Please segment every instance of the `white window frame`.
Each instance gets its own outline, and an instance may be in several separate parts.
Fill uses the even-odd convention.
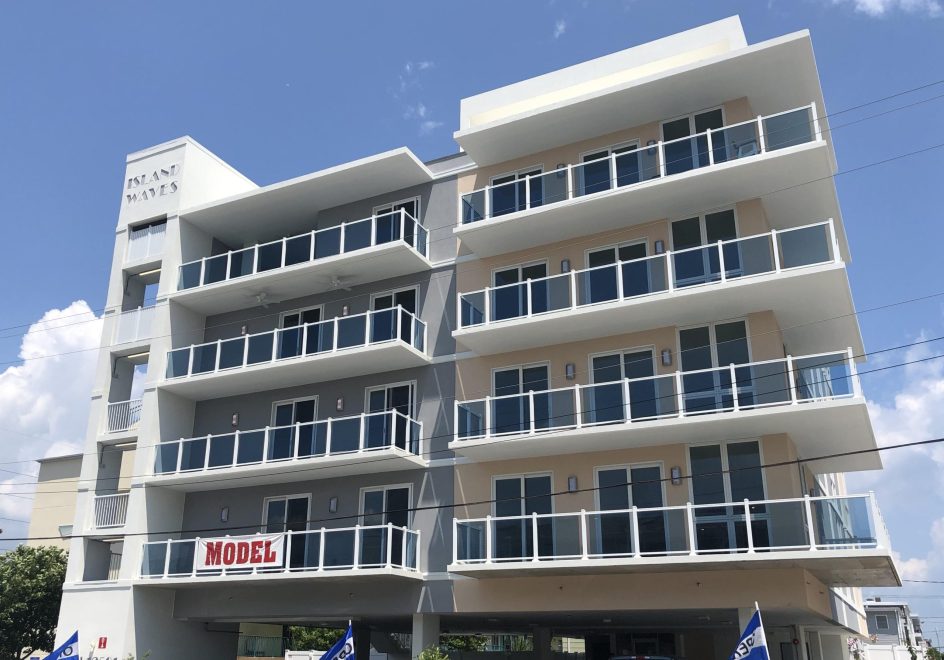
[[[419,285],[411,285],[372,293],[370,297],[370,311],[377,311],[374,306],[377,299],[386,296],[391,296],[395,298],[395,294],[411,290],[415,292],[417,311],[415,315],[419,318],[420,306],[420,289]]]
[[[889,616],[886,612],[881,614],[877,613],[873,616],[875,616],[875,621],[877,630],[887,631],[891,631],[890,625]],[[884,626],[880,624],[880,620],[884,620]]]
[[[520,180],[524,178],[524,175],[537,171],[537,174],[533,174],[532,176],[539,176],[545,174],[543,163],[528,167],[524,167],[509,171],[489,177],[489,187],[496,185],[494,180],[515,176],[515,180]],[[504,185],[511,182],[509,181],[499,185]]]
[[[534,477],[548,477],[550,480],[550,486],[551,514],[556,513],[556,504],[554,495],[554,475],[553,471],[536,471],[532,472],[515,473],[496,475],[492,475],[491,480],[491,517],[498,517],[496,512],[497,498],[496,484],[498,480],[518,478],[522,487],[520,501],[525,500],[524,491],[524,482],[525,478]],[[525,514],[517,514],[522,517]]]
[[[622,359],[627,353],[641,352],[648,350],[652,352],[653,372],[654,378],[659,376],[658,369],[656,348],[654,344],[645,345],[621,349],[600,351],[588,354],[587,359],[587,382],[590,384],[599,384],[594,380],[593,361],[594,358],[616,355],[620,355],[621,359],[620,368],[623,380],[626,378],[625,371],[625,365]]]
[[[688,119],[690,132],[688,138],[698,134],[694,132],[695,126],[695,116],[718,110],[722,112],[722,127],[727,127],[727,119],[724,104],[702,109],[695,112],[680,115],[660,121],[659,128],[659,134],[660,142],[666,142],[661,138],[664,134],[663,128],[664,124],[674,122],[684,118]],[[712,129],[719,131],[724,129]]]
[[[320,322],[325,322],[324,304],[314,305],[280,312],[279,316],[278,329],[285,329],[283,325],[286,316],[294,314],[299,314],[316,309],[320,310]],[[302,327],[300,326],[292,326],[295,327]]]
[[[303,498],[307,500],[306,530],[310,530],[310,520],[312,511],[311,507],[312,493],[299,493],[295,494],[291,494],[265,497],[263,500],[261,530],[267,529],[268,505],[271,501],[286,500],[286,514],[287,512],[287,501],[294,499],[301,499]]]
[[[615,250],[617,259],[616,263],[624,263],[619,260],[618,250],[622,247],[628,247],[638,245],[643,245],[646,249],[646,258],[653,256],[650,252],[649,241],[648,236],[644,236],[636,239],[631,239],[615,243],[611,243],[588,248],[584,250],[584,262],[583,260],[584,269],[590,269],[589,258],[592,253],[605,250]]]
[[[410,380],[400,381],[371,386],[365,388],[363,411],[368,415],[370,394],[376,391],[385,391],[393,387],[408,385],[411,389],[411,398],[410,407],[415,419],[417,408],[417,380]]]
[[[547,259],[538,259],[536,260],[524,262],[493,268],[490,275],[490,288],[497,288],[495,281],[495,275],[499,272],[516,269],[520,277],[522,269],[532,266],[544,265],[546,274],[544,277],[545,279],[550,276],[549,263]],[[530,280],[519,280],[519,284]]]
[[[707,238],[706,215],[713,214],[729,211],[733,212],[735,227],[735,240],[739,240],[745,238],[742,234],[737,205],[732,205],[706,212],[702,212],[697,214],[689,214],[684,216],[670,218],[668,221],[668,232],[669,249],[673,252],[675,251],[674,240],[672,225],[677,222],[697,218],[699,222],[699,226],[701,246],[705,247]]]
[[[314,420],[318,422],[319,395],[312,395],[274,401],[271,406],[271,411],[270,418],[272,427],[276,427],[276,411],[278,406],[282,405],[293,404],[293,416],[294,414],[294,404],[303,401],[314,400]]]
[[[764,498],[766,500],[769,491],[767,483],[763,441],[761,436],[754,438],[740,438],[736,440],[706,441],[689,443],[685,444],[685,455],[688,487],[688,500],[694,504],[694,497],[693,490],[694,476],[692,470],[690,451],[691,447],[717,446],[721,447],[720,455],[721,459],[721,467],[725,501],[731,503],[731,488],[729,466],[727,452],[727,446],[733,444],[740,444],[750,442],[758,442],[759,469],[761,473]]]
[[[754,361],[752,348],[750,324],[747,317],[729,319],[722,321],[715,321],[707,323],[699,323],[676,327],[676,350],[678,371],[682,371],[680,333],[685,330],[705,327],[709,327],[709,338],[711,351],[712,369],[719,369],[730,365],[718,365],[717,346],[717,341],[715,329],[717,325],[720,325],[741,322],[745,323],[745,338],[747,343],[748,355],[748,364]]]
[[[415,202],[416,210],[416,215],[414,218],[419,224],[422,213],[422,200],[420,195],[408,197],[385,204],[374,206],[372,210],[372,216],[375,217],[382,214],[393,212],[393,207],[410,202]]]
[[[600,500],[600,494],[599,471],[610,470],[625,469],[628,473],[635,468],[642,468],[659,467],[660,487],[662,494],[663,507],[669,506],[666,503],[667,492],[665,486],[665,473],[663,460],[657,460],[655,461],[646,461],[635,463],[625,463],[595,466],[593,470],[594,486],[595,490],[594,495],[594,504],[597,511],[602,511]],[[626,485],[629,497],[630,507],[634,506],[631,489],[630,485]]]
[[[385,518],[387,513],[386,506],[386,491],[396,489],[408,488],[408,516],[407,527],[411,529],[414,515],[413,484],[408,482],[404,483],[386,484],[375,486],[367,486],[359,488],[358,501],[358,521],[360,525],[365,525],[364,499],[364,495],[369,492],[385,492],[384,499],[385,501],[383,514]]]
[[[519,373],[519,383],[523,384],[522,370],[526,368],[545,366],[547,370],[548,387],[551,388],[552,382],[550,361],[540,361],[542,362],[525,363],[492,368],[490,374],[490,389],[493,397],[502,396],[495,393],[495,374],[498,372],[517,369]],[[514,395],[509,396],[519,396],[528,392],[524,391]]]

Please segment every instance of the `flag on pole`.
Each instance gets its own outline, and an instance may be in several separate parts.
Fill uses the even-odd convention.
[[[755,602],[756,611],[745,628],[736,648],[728,660],[770,660],[760,612]]]
[[[330,648],[327,652],[322,655],[321,660],[355,660],[355,651],[352,627],[349,622],[349,626],[343,637]]]
[[[66,658],[78,658],[78,631],[76,631],[59,647],[50,654],[45,657],[44,660],[58,660]]]

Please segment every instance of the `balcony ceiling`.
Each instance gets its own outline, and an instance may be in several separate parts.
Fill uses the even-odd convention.
[[[246,192],[181,212],[181,217],[221,241],[235,245],[250,244],[296,233],[305,221],[311,221],[308,229],[314,229],[314,218],[321,211],[432,181],[434,175],[407,147],[393,150]]]
[[[816,102],[819,116],[825,115],[823,100],[809,33],[802,31],[638,79],[455,132],[454,138],[479,166],[485,166],[640,125],[719,105],[728,100],[747,97],[755,114],[769,114]]]

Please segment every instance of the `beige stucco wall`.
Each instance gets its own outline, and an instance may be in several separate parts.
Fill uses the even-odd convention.
[[[69,541],[61,538],[59,529],[60,525],[72,525],[74,520],[77,495],[76,489],[80,471],[82,455],[76,455],[59,458],[41,460],[28,532],[30,540],[26,543],[31,546],[52,545],[65,550],[69,550]]]

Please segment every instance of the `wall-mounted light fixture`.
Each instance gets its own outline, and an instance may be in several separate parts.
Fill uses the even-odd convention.
[[[575,380],[575,363],[565,363],[565,378],[568,380]]]
[[[566,163],[558,163],[555,168],[557,172],[556,174],[557,178],[566,178],[566,167],[567,167]]]
[[[568,476],[567,482],[567,486],[568,492],[572,493],[578,491],[578,481],[576,475]]]
[[[349,306],[347,305],[343,305],[342,308],[341,312],[341,316],[348,316],[349,312]]]
[[[680,485],[682,481],[681,474],[681,468],[678,466],[674,466],[670,468],[670,473],[671,483],[674,485]]]
[[[336,411],[339,412],[343,411],[344,407],[344,397],[339,395],[336,401]]]
[[[661,351],[661,362],[663,366],[672,366],[672,354],[671,349],[666,348]]]
[[[239,412],[234,412],[232,415],[231,420],[231,424],[234,428],[238,427],[239,423],[240,415],[239,417]]]
[[[571,262],[569,258],[565,258],[561,260],[561,265],[560,272],[565,273],[570,272],[571,268]]]
[[[328,507],[328,513],[336,513],[338,510],[338,496],[333,496],[329,498]]]
[[[657,141],[651,139],[646,142],[648,148],[646,153],[650,156],[655,155],[656,151],[656,147]]]
[[[659,239],[655,241],[655,254],[663,254],[665,251],[665,243],[663,239]]]
[[[228,522],[229,516],[229,506],[222,506],[220,509],[220,522]]]
[[[244,335],[248,334],[248,325],[245,324],[241,326],[240,330],[240,334],[244,336]]]

